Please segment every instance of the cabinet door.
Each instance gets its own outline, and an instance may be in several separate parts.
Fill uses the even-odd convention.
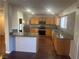
[[[4,35],[0,35],[0,55],[4,55],[5,53],[5,40],[3,39],[5,39]]]
[[[46,20],[46,24],[55,25],[56,23],[56,19],[52,17],[47,17]]]
[[[70,47],[70,40],[66,40],[66,39],[63,40],[59,39],[55,39],[54,42],[55,49],[57,54],[60,55],[69,55]]]
[[[39,24],[39,18],[37,17],[33,18],[32,18],[30,22],[32,23],[30,24],[35,24],[33,25],[38,24]]]
[[[48,28],[46,28],[46,36],[52,36],[52,29]]]
[[[34,34],[38,34],[38,29],[36,28],[32,28],[34,29],[30,29],[31,33]]]

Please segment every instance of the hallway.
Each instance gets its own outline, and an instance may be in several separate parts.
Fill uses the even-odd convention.
[[[38,40],[37,47],[37,53],[35,54],[36,53],[25,52],[21,52],[15,51],[8,55],[6,55],[8,56],[4,58],[9,59],[70,59],[69,56],[65,56],[57,55],[54,48],[52,40],[52,37],[46,36],[39,36],[37,42]]]

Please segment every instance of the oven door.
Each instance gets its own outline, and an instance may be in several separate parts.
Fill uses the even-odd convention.
[[[38,31],[39,35],[45,35],[46,33],[45,28],[46,27],[42,25],[40,26]]]
[[[40,30],[38,31],[39,35],[46,35],[46,31],[44,30]]]

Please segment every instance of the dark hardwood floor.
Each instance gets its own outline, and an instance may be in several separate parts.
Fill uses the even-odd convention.
[[[65,56],[57,55],[54,48],[52,41],[51,43],[52,39],[51,41],[52,37],[42,36],[40,37],[38,37],[37,44],[37,53],[35,55],[35,53],[21,52],[17,52],[15,51],[8,55],[5,59],[70,59],[70,57],[69,56]]]
[[[20,52],[16,51],[18,52],[14,51],[13,52],[3,58],[4,59],[36,59],[36,57],[35,53],[22,52]]]

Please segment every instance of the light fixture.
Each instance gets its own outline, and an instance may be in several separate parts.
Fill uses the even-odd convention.
[[[30,9],[26,9],[27,12],[33,15],[34,15],[34,12]]]
[[[50,14],[54,14],[51,9],[47,9],[46,11]]]
[[[31,10],[29,9],[26,10],[27,12],[31,12]]]
[[[51,10],[49,9],[47,9],[47,12],[51,12]]]

